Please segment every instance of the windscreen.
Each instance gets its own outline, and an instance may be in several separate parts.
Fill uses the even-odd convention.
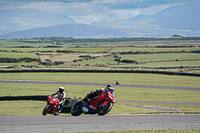
[[[114,98],[114,91],[109,91],[112,95]]]

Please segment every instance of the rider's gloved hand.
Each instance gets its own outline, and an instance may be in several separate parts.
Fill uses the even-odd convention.
[[[60,105],[62,104],[62,100],[61,102],[57,102],[59,106]]]
[[[98,95],[101,91],[102,90],[96,90],[96,92]]]

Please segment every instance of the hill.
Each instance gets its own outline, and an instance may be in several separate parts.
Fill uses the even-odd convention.
[[[129,31],[129,35],[134,36],[163,37],[168,36],[168,37],[174,34],[181,34],[184,36],[199,36],[200,26],[199,27],[200,19],[200,14],[199,16],[200,8],[200,1],[193,1],[189,3],[184,5],[171,7],[161,11],[153,15],[141,15],[125,20],[118,20],[110,22],[106,21],[102,22],[95,22],[90,25],[101,27],[110,27],[115,28],[117,27],[121,29],[125,29]]]
[[[36,28],[45,27],[54,25],[67,24],[72,24],[76,22],[72,19],[64,15],[59,15],[51,14],[47,12],[43,11],[33,10],[17,9],[19,10],[0,10],[0,34],[4,34],[10,32],[22,30],[26,30]]]
[[[68,37],[87,38],[107,38],[116,37],[127,36],[129,35],[122,30],[121,30],[106,28],[101,28],[93,26],[91,26],[83,24],[62,24],[64,25],[48,26],[50,27],[37,28],[28,30],[20,31],[13,32],[2,35],[0,35],[0,39],[5,39],[24,38],[29,38],[46,37]]]
[[[73,19],[63,15],[54,15],[44,11],[28,10],[14,10],[0,11],[0,19],[5,21],[0,21],[0,26],[5,27],[0,29],[0,39],[28,38],[45,37],[54,37],[52,36],[61,37],[89,38],[106,38],[129,37],[170,37],[175,34],[178,34],[187,37],[200,36],[200,25],[199,27],[200,19],[200,14],[199,16],[200,8],[200,1],[195,0],[188,3],[180,6],[176,6],[168,8],[157,13],[153,15],[140,15],[129,19],[123,20],[107,21],[99,22],[95,22],[89,25],[76,23]]]

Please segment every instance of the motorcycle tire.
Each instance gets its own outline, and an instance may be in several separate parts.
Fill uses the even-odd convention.
[[[78,116],[82,114],[82,108],[83,104],[82,101],[78,101],[80,102],[75,103],[73,107],[71,109],[71,115],[74,116]]]
[[[102,102],[99,102],[97,111],[98,113],[98,115],[104,115],[108,113],[112,108],[113,105],[112,102],[107,102],[109,103],[105,106],[103,106],[104,102],[105,101],[100,101]]]
[[[42,114],[44,115],[42,116],[46,116],[48,112],[50,106],[48,105],[46,105],[44,109]]]

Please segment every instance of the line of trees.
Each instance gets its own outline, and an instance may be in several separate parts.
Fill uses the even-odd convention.
[[[161,41],[178,40],[200,40],[200,37],[187,37],[176,36],[167,38],[146,37],[142,37],[126,38],[102,38],[98,39],[94,38],[88,39],[79,39],[71,37],[66,37],[68,38],[62,37],[48,37],[38,38],[34,38],[30,40],[31,39],[21,39],[17,40],[18,42],[35,43],[54,43],[62,45],[62,41],[64,43],[89,43],[94,42],[92,43],[103,42],[121,42],[138,41]]]

